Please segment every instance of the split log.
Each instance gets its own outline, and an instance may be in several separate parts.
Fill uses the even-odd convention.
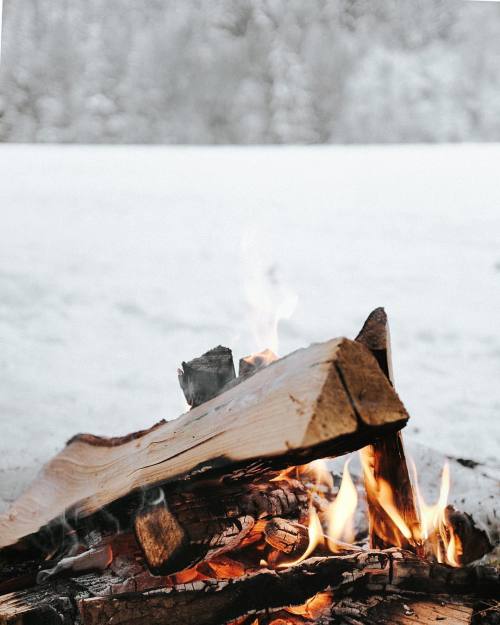
[[[168,575],[192,566],[202,560],[209,560],[237,547],[259,519],[285,515],[299,518],[307,513],[309,497],[305,488],[297,479],[241,486],[236,484],[214,488],[204,485],[169,495],[160,489],[156,500],[139,511],[134,522],[136,537],[143,550],[150,570],[156,574]]]
[[[334,456],[354,450],[372,441],[383,432],[403,428],[409,416],[371,354],[362,344],[345,339],[336,339],[300,350],[271,364],[240,383],[174,421],[163,422],[145,432],[120,439],[107,439],[84,435],[75,437],[44,469],[39,477],[0,519],[0,547],[11,545],[53,523],[56,527],[62,520],[75,527],[81,520],[116,503],[114,511],[135,508],[121,501],[132,493],[140,495],[141,490],[162,484],[224,475],[239,479],[271,468],[284,468],[329,455]]]
[[[333,588],[336,601],[354,593],[398,593],[411,591],[435,595],[440,593],[463,594],[494,598],[500,591],[499,570],[492,567],[480,567],[456,569],[423,561],[410,553],[397,550],[389,550],[381,552],[364,552],[353,555],[312,558],[286,570],[268,570],[227,581],[206,580],[140,593],[112,594],[109,577],[106,585],[89,575],[74,579],[58,581],[56,586],[45,584],[32,591],[11,594],[0,598],[0,625],[28,625],[37,614],[39,625],[60,625],[75,622],[75,605],[83,625],[106,625],[112,622],[129,625],[146,622],[150,625],[165,625],[178,622],[187,625],[217,625],[250,613],[302,604],[318,592]]]
[[[235,371],[231,349],[219,346],[188,362],[182,362],[182,369],[178,370],[179,381],[187,402],[191,407],[195,407],[211,399],[220,393],[223,387],[235,378]]]
[[[377,480],[381,478],[393,487],[394,502],[404,521],[414,536],[418,536],[420,526],[413,489],[410,478],[404,450],[401,432],[389,432],[378,437],[366,451],[373,477]],[[391,351],[390,334],[387,316],[383,308],[378,308],[370,313],[356,339],[371,351],[390,383],[394,386]],[[416,550],[415,543],[408,540],[388,517],[387,513],[382,509],[369,484],[365,479],[369,517],[371,547],[382,549],[395,545],[405,549]]]

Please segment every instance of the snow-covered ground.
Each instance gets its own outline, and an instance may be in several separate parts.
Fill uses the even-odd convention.
[[[279,326],[279,352],[283,354],[305,344],[339,335],[354,336],[370,310],[383,304],[390,315],[397,389],[412,416],[406,436],[446,453],[499,465],[500,439],[500,186],[498,182],[500,146],[253,148],[80,147],[0,146],[0,500],[12,500],[39,467],[78,431],[117,435],[148,426],[161,417],[173,418],[186,409],[175,376],[177,364],[221,343],[232,347],[237,357],[265,346],[273,309],[289,314],[297,295],[296,311]],[[257,324],[260,338],[254,338],[253,329]]]

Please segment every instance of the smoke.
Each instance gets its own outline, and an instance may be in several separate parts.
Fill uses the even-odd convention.
[[[283,282],[275,256],[273,247],[267,243],[261,233],[254,230],[246,233],[242,240],[243,291],[247,308],[247,321],[253,335],[253,345],[252,352],[261,351],[267,348],[278,354],[279,350],[279,337],[278,332],[280,320],[290,319],[295,310],[298,302],[298,296],[292,289]]]

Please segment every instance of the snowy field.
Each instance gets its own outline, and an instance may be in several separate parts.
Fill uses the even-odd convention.
[[[279,354],[338,335],[355,336],[367,314],[376,306],[385,305],[391,322],[396,386],[412,417],[405,436],[453,456],[471,458],[498,467],[500,447],[500,187],[498,180],[499,146],[269,148],[41,147],[2,145],[0,149],[0,416],[1,420],[0,507],[13,498],[47,459],[78,431],[114,436],[147,427],[162,417],[173,418],[186,409],[175,375],[178,364],[220,343],[232,347],[236,358],[273,343],[270,328],[275,310],[291,317],[279,323]]]

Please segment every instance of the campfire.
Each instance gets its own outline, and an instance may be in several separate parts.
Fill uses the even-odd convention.
[[[453,477],[447,464],[442,467],[437,500],[427,501],[419,485],[417,467],[405,453],[401,431],[409,417],[394,388],[387,321],[384,309],[375,309],[354,341],[338,338],[279,358],[269,349],[240,360],[237,377],[230,349],[220,346],[182,365],[177,375],[190,410],[180,418],[122,438],[104,439],[86,434],[76,436],[44,469],[38,478],[0,520],[0,624],[97,624],[296,625],[311,623],[409,623],[443,620],[452,623],[487,622],[496,609],[500,588],[498,568],[476,562],[493,548],[488,535],[471,517],[447,504]],[[329,457],[347,456],[340,476],[332,467]]]

